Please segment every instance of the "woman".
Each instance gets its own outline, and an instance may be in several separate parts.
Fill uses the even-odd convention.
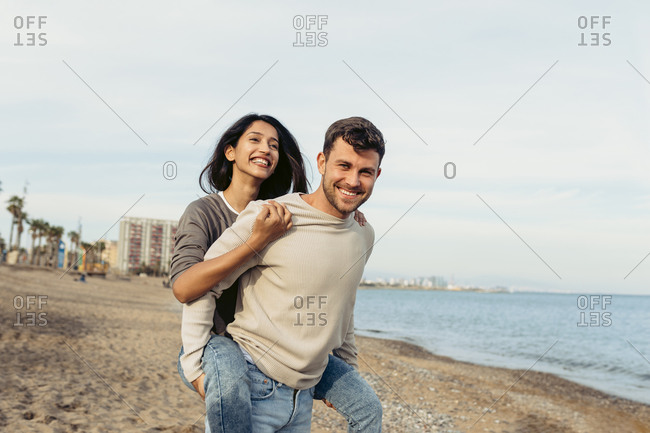
[[[273,198],[289,192],[292,184],[294,192],[307,192],[307,184],[302,156],[295,139],[283,125],[271,116],[250,114],[238,120],[221,137],[210,161],[200,175],[201,188],[207,193],[217,191],[190,204],[181,218],[176,236],[175,250],[171,265],[171,277],[174,294],[180,302],[189,302],[201,296],[267,244],[281,236],[292,227],[290,211],[271,200],[257,218],[251,235],[242,246],[220,257],[204,262],[203,257],[208,248],[235,219],[251,200]],[[204,349],[202,363],[204,373],[197,377],[185,377],[179,363],[179,373],[186,384],[197,391],[207,403],[206,430],[213,432],[250,432],[251,405],[246,362],[238,346],[227,335],[225,326],[233,320],[238,289],[236,283],[219,298],[214,323],[214,335]],[[330,357],[328,367],[323,376],[323,390],[316,389],[318,397],[329,400],[346,418],[351,426],[364,426],[381,419],[381,406],[377,404],[359,404],[359,392],[363,393],[363,385],[349,379],[351,375],[341,378],[347,367],[339,358]],[[363,220],[362,214],[357,220]]]

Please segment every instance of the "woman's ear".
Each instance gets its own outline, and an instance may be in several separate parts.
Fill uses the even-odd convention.
[[[231,162],[235,160],[235,149],[232,145],[228,145],[225,150],[224,153],[225,156],[227,160]]]

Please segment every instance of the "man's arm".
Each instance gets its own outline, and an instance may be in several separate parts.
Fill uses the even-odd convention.
[[[357,360],[358,352],[355,341],[354,330],[354,316],[352,315],[349,322],[347,331],[345,339],[341,347],[333,350],[333,354],[339,358],[343,360],[348,364],[358,370],[359,366]]]
[[[354,315],[352,315],[349,322],[347,332],[343,343],[341,347],[333,350],[334,355],[340,358],[353,367],[358,370],[358,352],[355,341],[354,328]],[[374,230],[370,224],[365,224],[364,229],[364,234],[366,238],[366,251],[364,265],[368,262],[373,250],[374,238]]]

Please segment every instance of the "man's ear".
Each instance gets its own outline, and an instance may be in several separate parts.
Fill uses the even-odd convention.
[[[317,157],[317,162],[318,170],[321,175],[324,175],[325,172],[326,158],[323,152],[319,152],[319,153]]]
[[[227,160],[231,162],[235,160],[235,150],[233,146],[232,145],[228,145],[225,150],[224,153],[225,156]]]
[[[381,171],[381,168],[378,168],[376,175],[376,179],[378,178],[381,173],[382,169]]]

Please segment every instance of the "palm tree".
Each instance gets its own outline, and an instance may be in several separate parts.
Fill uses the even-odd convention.
[[[39,253],[38,260],[38,264],[40,267],[42,263],[42,259],[43,253],[47,250],[48,235],[50,228],[50,224],[44,220],[43,223],[38,233],[39,238],[38,247]],[[41,246],[43,237],[45,237],[46,241],[46,246]]]
[[[13,251],[12,239],[13,241],[13,233],[14,225],[16,225],[20,215],[21,216],[24,205],[24,199],[20,197],[14,195],[6,202],[10,205],[6,208],[12,215],[12,219],[10,232],[9,243],[9,251]]]
[[[30,232],[32,240],[31,247],[31,258],[30,262],[33,266],[35,259],[36,252],[35,249],[35,241],[38,236],[38,230],[37,228],[38,224],[38,220],[33,219],[31,220],[27,220],[27,221],[30,226],[29,232]]]
[[[51,226],[49,230],[48,237],[51,246],[50,253],[50,257],[53,268],[56,268],[58,264],[58,248],[59,242],[63,236],[65,231],[63,227],[59,226]]]
[[[43,235],[43,231],[45,227],[46,223],[43,219],[32,219],[27,221],[30,225],[29,233],[31,233],[32,241],[32,251],[31,264],[34,265],[36,264],[37,248],[35,245],[35,241],[38,237],[39,241],[38,249],[40,249],[40,241]]]
[[[54,247],[53,248],[54,230],[53,232],[54,227],[48,224],[44,232],[45,243],[44,247],[45,251],[45,261],[44,266],[48,267],[51,266],[54,253],[53,251]]]
[[[70,258],[72,266],[78,266],[77,261],[77,246],[79,242],[80,238],[79,234],[75,231],[70,231],[72,232],[68,232],[68,236],[70,239],[71,244],[70,247],[71,251],[70,255],[73,256]]]
[[[17,221],[17,239],[16,246],[19,251],[20,249],[20,242],[22,234],[24,230],[24,228],[23,221],[27,220],[27,213],[25,212],[21,209]]]

